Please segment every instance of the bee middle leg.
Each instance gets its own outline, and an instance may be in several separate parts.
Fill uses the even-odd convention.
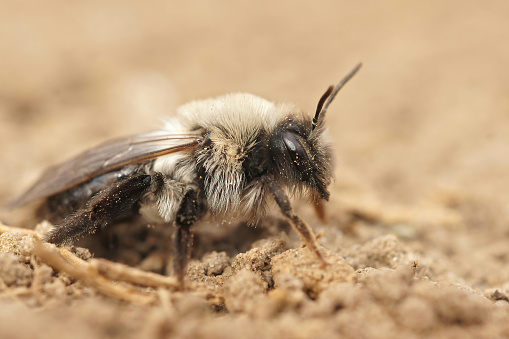
[[[44,239],[46,242],[53,243],[57,245],[67,245],[87,235],[95,233],[97,229],[109,221],[126,213],[141,199],[143,195],[152,190],[154,185],[158,185],[159,175],[153,175],[154,179],[149,175],[136,175],[114,183],[98,193],[87,203],[86,207],[68,216],[54,229],[47,234]]]
[[[202,217],[205,212],[205,207],[203,201],[194,190],[190,190],[185,195],[177,212],[175,223],[176,223],[176,228],[173,241],[173,267],[174,273],[179,281],[181,288],[184,288],[184,279],[186,267],[193,241],[193,234],[191,228],[192,225]]]

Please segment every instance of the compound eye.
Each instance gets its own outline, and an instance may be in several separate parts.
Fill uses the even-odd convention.
[[[310,161],[305,148],[297,136],[288,131],[282,133],[282,138],[292,161],[292,162],[297,170],[301,175],[301,180],[305,181],[309,179],[311,171]]]

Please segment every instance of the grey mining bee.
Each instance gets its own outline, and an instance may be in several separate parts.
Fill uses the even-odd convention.
[[[335,87],[331,86],[320,99],[314,117],[306,114],[289,104],[275,104],[259,97],[244,93],[230,94],[213,99],[191,102],[180,107],[175,117],[169,119],[161,130],[112,140],[84,152],[64,163],[48,168],[34,185],[9,206],[16,207],[45,197],[52,208],[61,210],[68,214],[56,227],[45,236],[45,241],[59,245],[67,245],[86,235],[91,234],[107,223],[134,210],[150,211],[163,221],[175,224],[173,269],[182,283],[192,237],[191,226],[207,215],[216,218],[253,223],[264,214],[270,202],[274,201],[281,211],[311,250],[324,262],[312,230],[293,210],[288,196],[306,196],[316,204],[329,199],[328,186],[331,182],[333,169],[331,148],[324,134],[324,119],[327,108],[341,88],[360,69],[360,63]]]

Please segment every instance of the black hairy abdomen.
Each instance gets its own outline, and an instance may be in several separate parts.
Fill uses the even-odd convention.
[[[129,176],[143,171],[143,167],[139,165],[131,165],[123,168],[119,170],[110,172],[97,177],[79,185],[73,187],[67,190],[56,194],[47,198],[45,202],[40,206],[36,213],[38,218],[47,220],[53,223],[58,223],[68,215],[80,209],[84,208],[93,196],[110,185]]]
[[[120,170],[102,175],[82,184],[73,187],[65,191],[56,194],[47,198],[46,202],[39,209],[37,213],[40,218],[45,219],[53,223],[57,223],[71,213],[84,207],[89,200],[97,193],[109,185],[117,181]]]

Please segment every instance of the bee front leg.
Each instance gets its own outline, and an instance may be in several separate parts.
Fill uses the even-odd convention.
[[[310,226],[295,213],[291,205],[289,198],[273,177],[269,175],[265,175],[262,180],[271,192],[277,204],[280,208],[282,212],[290,221],[293,227],[299,234],[306,244],[317,256],[323,263],[327,263],[318,248],[318,245],[314,234]]]
[[[202,217],[205,212],[205,207],[203,202],[199,197],[196,191],[190,190],[185,195],[182,201],[176,216],[176,228],[173,241],[173,270],[179,281],[181,288],[184,288],[184,281],[185,271],[192,246],[193,240],[193,234],[191,228],[192,225]]]
[[[152,177],[149,175],[137,175],[112,184],[98,193],[87,203],[86,207],[68,216],[54,229],[47,234],[44,239],[46,242],[53,243],[59,246],[71,244],[75,241],[87,235],[95,233],[97,229],[111,220],[129,211],[141,198],[146,193],[151,189]]]

